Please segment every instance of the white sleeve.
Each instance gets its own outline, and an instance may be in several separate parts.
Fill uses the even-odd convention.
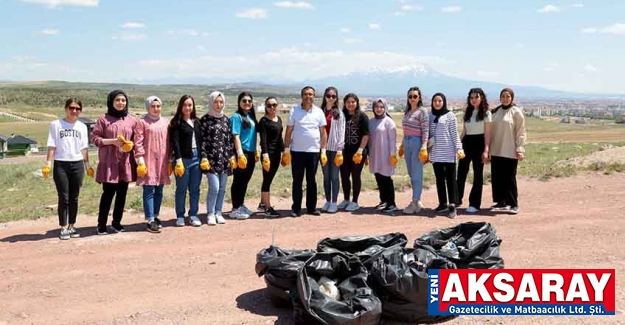
[[[56,141],[56,136],[58,133],[57,129],[56,128],[56,121],[55,121],[51,123],[49,127],[49,132],[47,142],[47,147],[55,147],[57,146]]]
[[[85,124],[81,125],[81,148],[79,149],[87,149],[89,145],[88,129]]]
[[[292,108],[289,113],[289,117],[288,119],[287,126],[294,126],[295,120],[294,122],[294,118],[295,108]]]

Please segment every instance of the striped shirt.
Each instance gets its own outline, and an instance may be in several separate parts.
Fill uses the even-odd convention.
[[[430,114],[430,131],[431,139],[434,139],[434,145],[430,153],[430,161],[442,163],[456,163],[456,153],[463,149],[459,136],[456,117],[453,112],[448,112],[448,113],[439,117],[438,123],[433,123],[435,116]]]
[[[405,114],[402,120],[402,125],[404,136],[413,136],[420,137],[423,139],[428,139],[429,133],[429,119],[427,110],[425,108],[421,107],[411,114],[409,113]]]
[[[342,151],[344,147],[345,141],[345,118],[343,113],[339,109],[339,117],[336,121],[333,117],[331,117],[330,129],[328,133],[327,142],[327,151]],[[331,116],[330,110],[325,115],[330,114]]]

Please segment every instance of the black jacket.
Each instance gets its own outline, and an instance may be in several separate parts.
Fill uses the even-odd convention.
[[[200,120],[196,119],[194,122],[194,129],[185,121],[181,119],[179,123],[172,124],[169,131],[171,144],[174,159],[178,159],[182,158],[189,159],[193,157],[192,152],[192,136],[195,135],[196,143],[196,148],[198,152],[198,160],[202,142],[200,127]]]

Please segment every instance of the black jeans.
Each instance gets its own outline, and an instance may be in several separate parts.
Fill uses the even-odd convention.
[[[237,209],[244,204],[246,194],[249,182],[251,179],[254,171],[255,165],[255,153],[253,152],[244,151],[244,154],[247,160],[247,165],[245,169],[236,168],[233,172],[233,182],[231,188],[231,194],[233,209]]]
[[[75,224],[78,210],[78,199],[84,176],[84,164],[82,160],[73,162],[59,161],[54,160],[53,177],[56,186],[58,197],[58,211],[59,225],[62,227]]]
[[[433,163],[434,172],[435,174],[437,191],[439,203],[439,206],[447,206],[447,203],[454,204],[457,202],[456,173],[456,163]]]
[[[303,181],[305,175],[306,177],[306,205],[308,213],[316,210],[317,198],[317,193],[316,174],[319,163],[320,153],[300,152],[291,152],[292,159],[291,163],[292,167],[292,174],[293,178],[292,193],[293,202],[292,207],[293,212],[299,213],[301,210],[303,191]],[[326,163],[333,163],[329,161]]]
[[[273,153],[269,153],[270,167],[269,171],[262,170],[263,178],[261,188],[261,192],[269,192],[271,184],[276,174],[281,162],[281,152],[275,152]]]
[[[508,205],[512,207],[518,207],[518,192],[516,179],[518,160],[510,158],[495,156],[491,156],[491,177],[493,201],[502,205]]]
[[[363,168],[365,162],[367,158],[367,151],[363,150],[362,160],[360,164],[355,164],[352,159],[356,152],[343,152],[344,160],[343,164],[340,166],[341,184],[343,191],[345,201],[350,201],[350,194],[353,184],[353,193],[351,201],[357,203],[359,195],[361,191],[362,184],[361,179],[361,175]],[[351,182],[349,181],[351,176]],[[329,161],[328,163],[333,163]]]
[[[112,225],[120,226],[123,215],[129,182],[120,182],[118,183],[102,183],[103,191],[99,205],[98,226],[100,228],[106,227],[109,212],[114,196],[115,198],[115,203],[113,213],[113,218]]]
[[[386,203],[387,206],[396,205],[395,200],[395,190],[393,181],[391,176],[385,176],[379,173],[375,173],[374,175],[378,186],[380,199],[380,203]]]
[[[483,184],[483,173],[484,165],[481,158],[485,148],[485,139],[483,134],[479,135],[465,135],[462,141],[463,146],[466,156],[464,159],[459,160],[458,167],[457,181],[458,195],[458,205],[463,200],[465,185],[471,162],[473,166],[473,184],[469,196],[469,206],[479,209],[481,208],[481,204]]]

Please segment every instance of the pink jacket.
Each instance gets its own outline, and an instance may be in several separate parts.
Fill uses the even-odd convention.
[[[147,115],[138,121],[135,127],[135,158],[143,157],[147,168],[147,176],[137,178],[137,185],[143,186],[144,185],[154,186],[170,184],[170,178],[168,174],[168,163],[170,163],[170,148],[168,138],[169,121],[164,116],[157,120],[153,119]]]
[[[105,183],[132,182],[136,180],[136,165],[134,159],[132,159],[132,151],[128,153],[121,152],[118,147],[111,145],[103,145],[103,139],[112,138],[117,138],[117,133],[122,133],[126,139],[133,141],[134,128],[136,124],[136,119],[132,116],[127,116],[123,119],[118,118],[105,114],[98,119],[91,134],[91,138],[94,144],[99,148],[98,153],[98,163],[95,180],[99,183]]]

